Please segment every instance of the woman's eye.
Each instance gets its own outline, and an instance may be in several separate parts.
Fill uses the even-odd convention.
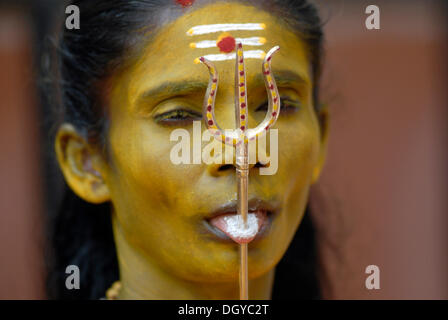
[[[285,114],[283,113],[288,113],[297,111],[300,107],[300,103],[299,101],[295,101],[291,99],[287,98],[282,98],[281,96],[280,100],[281,104],[280,105],[280,115]],[[255,110],[256,112],[260,111],[264,111],[266,112],[268,108],[268,103],[267,101],[261,105]]]
[[[156,122],[171,125],[169,124],[176,125],[189,124],[196,120],[201,120],[203,116],[199,113],[187,110],[180,109],[176,109],[176,110],[169,111],[162,114],[158,115],[154,118]]]

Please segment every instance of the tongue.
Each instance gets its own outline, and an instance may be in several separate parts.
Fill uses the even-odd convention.
[[[248,243],[254,239],[261,227],[264,223],[266,218],[266,212],[262,211],[256,211],[258,212],[248,214],[247,223],[247,227],[244,226],[244,222],[241,215],[235,214],[229,214],[221,215],[210,220],[211,224],[223,232],[233,240],[239,244]]]

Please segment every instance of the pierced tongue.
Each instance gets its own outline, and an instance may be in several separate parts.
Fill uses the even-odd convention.
[[[254,239],[264,222],[266,218],[266,212],[262,211],[258,211],[255,213],[249,213],[247,220],[247,227],[244,226],[244,222],[240,214],[227,214],[216,217],[210,220],[211,224],[223,232],[233,240],[239,244],[248,243]]]

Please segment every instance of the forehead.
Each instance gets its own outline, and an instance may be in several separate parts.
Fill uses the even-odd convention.
[[[161,82],[184,79],[194,81],[208,80],[208,74],[200,64],[195,63],[200,56],[210,57],[214,62],[220,74],[221,82],[234,79],[235,58],[229,59],[229,54],[233,57],[234,53],[226,53],[231,47],[225,38],[235,39],[243,42],[243,48],[248,57],[245,61],[247,74],[249,77],[261,72],[261,66],[264,55],[273,47],[277,45],[281,48],[273,60],[273,68],[295,72],[305,80],[309,82],[309,64],[306,52],[306,45],[297,34],[288,29],[278,17],[260,9],[252,6],[239,3],[215,3],[190,11],[160,28],[144,50],[133,70],[132,78],[139,82],[157,81]]]

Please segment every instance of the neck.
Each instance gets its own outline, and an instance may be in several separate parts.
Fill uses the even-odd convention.
[[[138,300],[142,299],[155,300],[170,300],[174,299],[179,300],[206,300],[213,299],[234,300],[239,299],[239,285],[237,280],[235,283],[217,283],[195,282],[182,279],[164,271],[159,265],[137,249],[129,245],[122,233],[116,221],[114,221],[114,231],[119,263],[121,287],[120,291],[118,295],[118,299],[125,299]],[[249,280],[249,298],[257,300],[266,299],[270,299],[273,284],[275,268],[260,277]]]

